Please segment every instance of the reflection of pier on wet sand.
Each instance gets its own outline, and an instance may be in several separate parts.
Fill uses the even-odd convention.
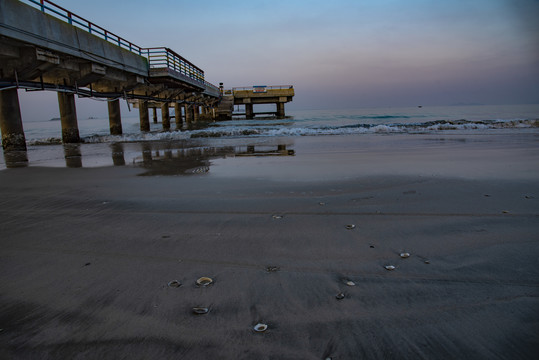
[[[295,151],[289,148],[293,145],[293,142],[272,144],[233,145],[213,146],[187,144],[180,142],[156,142],[124,143],[98,144],[71,144],[53,145],[45,149],[56,149],[56,156],[50,156],[57,159],[56,163],[47,162],[53,166],[59,166],[58,159],[64,158],[66,167],[73,168],[84,167],[84,158],[91,159],[91,162],[100,166],[116,166],[133,165],[142,167],[148,170],[144,175],[185,175],[209,172],[212,159],[252,156],[256,157],[277,156],[295,156]],[[22,158],[18,157],[16,152],[4,152],[5,166],[9,168],[24,167],[28,166],[27,153],[23,151]],[[102,148],[109,148],[112,164],[108,161],[104,163]],[[97,158],[93,154],[96,150],[99,154]],[[38,160],[35,165],[40,165]]]
[[[239,156],[290,156],[295,154],[294,150],[287,149],[287,145],[267,146],[269,145],[254,146],[256,145],[242,146],[204,147],[177,149],[168,148],[160,149],[152,149],[152,143],[142,143],[142,156],[133,159],[133,162],[149,170],[142,175],[184,175],[205,173],[210,171],[211,159]]]

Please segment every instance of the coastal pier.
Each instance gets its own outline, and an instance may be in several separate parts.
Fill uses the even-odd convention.
[[[219,88],[205,80],[204,71],[171,49],[164,47],[141,47],[47,0],[0,0],[0,130],[2,134],[2,145],[5,151],[26,151],[26,144],[17,91],[22,88],[28,91],[57,91],[63,143],[80,143],[74,96],[100,98],[108,100],[110,133],[114,135],[122,134],[121,118],[119,100],[123,99],[135,104],[139,109],[141,131],[150,131],[149,109],[161,108],[163,129],[170,130],[170,118],[175,118],[176,125],[184,121],[194,121],[201,116],[212,117],[221,96]],[[170,107],[174,108],[174,115],[170,115]]]
[[[279,118],[285,117],[285,103],[292,101],[294,94],[294,89],[292,85],[266,86],[238,87],[223,91],[222,84],[220,84],[221,91],[223,92],[223,96],[217,110],[217,116],[221,119],[228,119],[234,116],[244,115],[248,119],[252,119],[257,115],[274,115]],[[276,111],[272,112],[254,112],[254,105],[259,104],[276,104]],[[234,105],[243,105],[245,108],[245,113],[234,113],[233,110]]]

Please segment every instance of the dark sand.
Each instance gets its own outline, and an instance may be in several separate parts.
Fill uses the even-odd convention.
[[[186,176],[137,176],[150,170],[133,164],[127,155],[127,166],[71,169],[33,167],[0,171],[0,359],[461,359],[535,359],[539,351],[539,175],[537,134],[515,136],[450,136],[424,135],[302,138],[293,140],[294,157],[228,157],[210,160],[209,173]],[[206,287],[195,286],[197,277],[211,276],[215,283]],[[268,330],[257,334],[252,327],[259,322],[268,324]],[[194,306],[209,307],[209,314],[193,315]],[[167,287],[171,280],[181,281],[181,288]],[[411,257],[401,260],[399,253],[409,252]],[[384,265],[395,265],[394,271],[385,270]]]

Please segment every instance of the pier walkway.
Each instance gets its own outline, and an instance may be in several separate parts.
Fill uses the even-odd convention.
[[[174,116],[177,124],[195,119],[200,116],[212,116],[221,96],[219,88],[205,80],[204,71],[171,49],[164,47],[141,47],[47,0],[0,0],[0,128],[4,150],[27,150],[17,94],[17,89],[57,91],[62,130],[63,143],[80,143],[74,97],[106,98],[108,102],[110,131],[114,135],[122,134],[119,99],[123,99],[136,102],[140,112],[140,130],[149,131],[148,105],[161,106],[163,129],[170,129],[169,107],[174,107]]]

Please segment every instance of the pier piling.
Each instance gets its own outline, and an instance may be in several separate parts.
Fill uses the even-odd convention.
[[[180,103],[176,102],[174,105],[174,111],[176,127],[178,130],[181,126],[183,121],[182,118],[182,112]]]
[[[163,130],[170,130],[170,119],[169,108],[169,104],[170,103],[166,102],[161,105],[161,113]]]
[[[2,145],[5,151],[26,151],[26,143],[20,110],[17,89],[10,89],[6,90],[0,91],[0,130],[2,137]]]
[[[184,107],[185,115],[185,119],[186,123],[191,123],[193,120],[193,113],[192,106],[185,104]]]
[[[199,119],[199,105],[193,104],[192,108],[193,118],[193,122],[197,122]]]
[[[159,122],[157,120],[157,108],[155,107],[152,108],[153,112],[153,122],[155,123]]]
[[[140,126],[140,130],[144,132],[149,132],[150,130],[149,115],[148,109],[148,105],[147,101],[140,99],[139,100],[139,112]]]
[[[110,129],[110,135],[122,135],[121,113],[120,110],[120,103],[119,98],[108,102],[109,123]]]
[[[277,117],[281,118],[285,117],[285,103],[283,102],[279,102],[275,105],[277,105]]]
[[[58,92],[58,98],[62,131],[62,137],[63,143],[79,143],[80,139],[77,119],[74,95],[73,93]]]

